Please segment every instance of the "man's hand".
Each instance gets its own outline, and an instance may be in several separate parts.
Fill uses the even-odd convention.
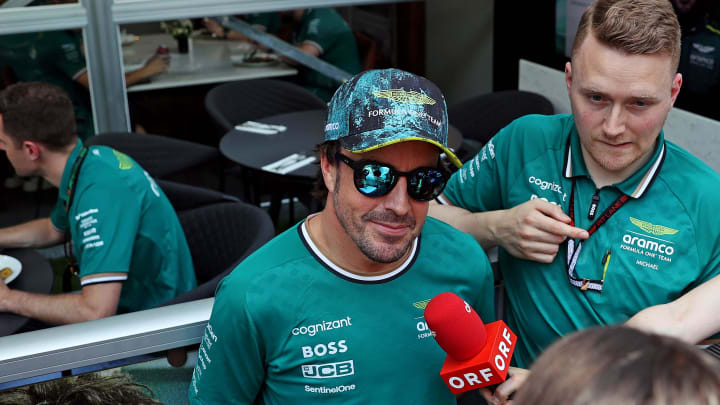
[[[223,26],[219,23],[214,20],[207,18],[203,19],[203,23],[208,32],[214,36],[217,37],[223,38],[225,34],[225,30]]]
[[[146,63],[143,68],[145,72],[146,77],[154,76],[155,75],[166,72],[170,63],[170,59],[168,55],[156,55],[149,59]]]
[[[569,237],[575,239],[586,239],[590,236],[585,230],[569,225],[570,219],[559,206],[540,199],[534,199],[512,208],[503,212],[502,219],[495,224],[494,234],[498,244],[504,248],[512,255],[519,258],[545,263],[551,263],[559,251],[559,245]]]
[[[508,372],[509,378],[505,381],[496,387],[494,394],[487,388],[479,389],[482,395],[489,404],[498,405],[512,404],[510,397],[513,394],[520,388],[527,378],[530,373],[530,370],[514,367],[509,367]]]

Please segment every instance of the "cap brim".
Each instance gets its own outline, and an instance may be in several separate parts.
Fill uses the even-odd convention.
[[[408,136],[400,138],[395,138],[366,147],[357,147],[361,143],[354,141],[360,139],[364,136],[362,135],[349,136],[338,139],[343,147],[353,153],[364,153],[398,143],[412,141],[420,141],[432,144],[441,150],[450,160],[456,167],[460,168],[464,165],[451,150],[435,140],[420,136]]]

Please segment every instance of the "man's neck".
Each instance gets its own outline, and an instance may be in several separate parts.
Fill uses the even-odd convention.
[[[603,167],[586,151],[585,147],[581,145],[581,149],[584,162],[592,180],[598,189],[603,187],[622,182],[631,176],[646,164],[654,154],[655,148],[651,149],[638,159],[623,169],[612,171]]]
[[[50,183],[56,187],[60,186],[65,168],[70,155],[77,144],[77,140],[64,149],[59,151],[55,151],[45,150],[43,157],[43,172],[41,175]]]
[[[392,263],[379,263],[370,259],[362,253],[355,243],[347,234],[333,212],[326,208],[315,216],[309,217],[306,221],[306,226],[311,239],[318,249],[331,261],[338,266],[350,272],[364,276],[372,275],[376,276],[391,272],[407,259],[411,249],[400,259]]]

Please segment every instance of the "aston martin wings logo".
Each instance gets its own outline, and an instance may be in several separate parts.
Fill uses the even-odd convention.
[[[396,102],[407,104],[414,104],[418,105],[423,104],[432,105],[437,104],[435,100],[421,93],[414,91],[407,91],[403,89],[393,89],[389,90],[381,90],[372,92],[373,95],[379,98],[386,98]]]
[[[131,159],[126,155],[122,153],[115,150],[113,150],[113,153],[116,157],[118,161],[118,165],[120,170],[127,170],[133,167],[133,164]]]
[[[415,308],[422,309],[423,311],[426,307],[430,300],[431,299],[427,299],[425,300],[419,301],[412,304]]]
[[[660,225],[656,225],[636,218],[630,217],[630,221],[635,225],[644,231],[651,234],[656,235],[672,235],[676,234],[679,230]]]

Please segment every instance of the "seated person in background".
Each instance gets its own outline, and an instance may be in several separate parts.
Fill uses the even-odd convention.
[[[597,0],[587,8],[581,19],[570,62],[565,65],[566,81],[573,115],[524,116],[499,132],[482,150],[450,179],[443,198],[449,205],[431,205],[430,214],[474,235],[483,247],[499,246],[499,262],[509,301],[506,313],[509,327],[519,335],[514,357],[519,367],[527,367],[551,342],[577,329],[623,322],[644,308],[672,301],[687,291],[720,274],[720,228],[712,221],[720,204],[720,176],[701,161],[664,138],[662,126],[680,90],[682,76],[676,72],[680,53],[680,26],[668,0]]]
[[[694,344],[720,331],[720,316],[717,312],[720,307],[720,276],[716,276],[709,281],[695,288],[671,303],[658,305],[644,309],[630,319],[626,325],[659,334],[669,335]]]
[[[284,25],[278,13],[256,13],[242,16],[237,16],[256,29],[267,33],[274,34],[278,33]],[[210,19],[204,19],[203,23],[210,34],[218,38],[233,40],[251,41],[253,40],[242,33],[226,28],[222,24]]]
[[[153,307],[195,287],[196,283],[191,256],[182,228],[169,201],[151,177],[128,156],[104,146],[85,148],[77,136],[71,101],[60,88],[46,83],[33,82],[15,84],[0,92],[0,146],[20,176],[41,176],[59,188],[58,202],[50,217],[36,220],[16,226],[0,229],[0,247],[45,247],[67,241],[71,259],[73,251],[77,257],[76,272],[81,279],[82,291],[76,294],[41,295],[10,289],[0,282],[0,312],[11,312],[52,324],[74,323]]]
[[[720,121],[720,109],[717,105],[717,100],[720,96],[720,2],[712,1],[708,6],[707,19],[703,23],[683,36],[683,47],[678,71],[683,74],[684,82],[683,92],[678,99],[677,107]]]
[[[47,82],[61,87],[69,96],[72,101],[76,118],[79,138],[83,141],[95,134],[89,94],[89,81],[81,33],[71,30],[5,35],[0,37],[0,65],[10,65],[18,80],[26,82],[35,81]],[[125,81],[128,86],[148,79],[167,70],[169,61],[168,57],[151,57],[142,68],[125,74]]]
[[[649,334],[626,327],[597,327],[571,334],[561,339],[548,348],[533,365],[530,375],[513,400],[513,405],[533,405],[542,404],[565,405],[596,404],[649,405],[710,405],[720,403],[720,362],[693,346],[672,338]]]
[[[309,8],[292,11],[292,15],[297,24],[293,32],[292,43],[301,50],[353,75],[361,71],[362,67],[354,35],[347,23],[336,11],[330,8]],[[340,84],[332,79],[312,69],[301,66],[297,82],[302,85],[325,101],[329,101]]]
[[[474,307],[484,320],[494,319],[493,280],[488,258],[471,237],[427,216],[428,201],[440,193],[446,180],[438,166],[441,151],[460,164],[446,146],[448,123],[444,98],[438,88],[428,80],[399,70],[370,70],[352,78],[340,87],[330,103],[324,143],[319,145],[322,186],[327,188],[326,207],[269,242],[241,263],[219,286],[215,303],[199,352],[198,362],[189,389],[190,404],[228,404],[251,404],[257,397],[260,403],[386,403],[401,398],[403,403],[424,404],[456,404],[456,400],[438,376],[445,357],[422,319],[426,302],[441,292],[452,291]],[[385,173],[373,187],[368,181],[368,173]],[[394,114],[373,114],[379,110],[394,110]]]

